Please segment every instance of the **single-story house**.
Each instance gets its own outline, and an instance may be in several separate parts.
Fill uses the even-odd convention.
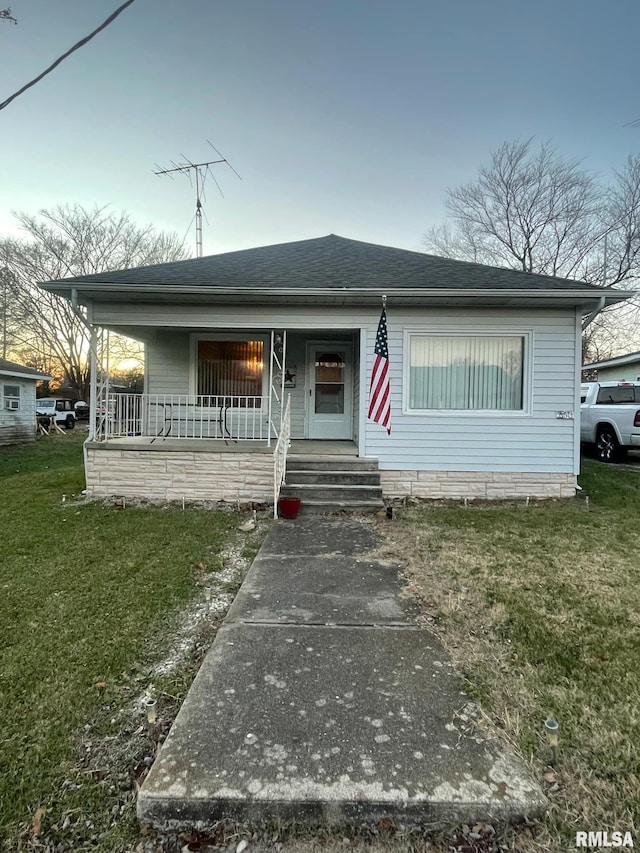
[[[49,380],[53,377],[19,364],[0,358],[0,388],[2,405],[0,409],[0,445],[5,445],[35,440],[36,434],[36,382],[43,380]]]
[[[139,495],[154,499],[273,500],[284,473],[287,487],[309,494],[313,452],[322,452],[329,472],[337,470],[340,453],[375,473],[384,497],[464,498],[557,497],[574,495],[579,464],[579,388],[582,318],[632,295],[572,281],[453,260],[331,236],[170,263],[46,282],[41,286],[85,308],[95,332],[91,433],[85,450],[88,495]],[[125,334],[146,344],[145,393],[119,396],[108,391],[107,345],[99,329]],[[368,417],[370,384],[384,296],[386,300],[391,432]]]
[[[596,375],[599,381],[632,381],[636,382],[640,381],[640,352],[634,352],[623,355],[614,357],[609,359],[593,362],[582,367],[582,373],[591,376]]]

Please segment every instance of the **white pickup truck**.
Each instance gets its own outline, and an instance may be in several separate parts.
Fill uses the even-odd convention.
[[[613,462],[622,460],[629,449],[640,449],[640,382],[608,382],[585,382],[581,386],[580,428],[581,442],[595,446],[596,455],[602,462]]]

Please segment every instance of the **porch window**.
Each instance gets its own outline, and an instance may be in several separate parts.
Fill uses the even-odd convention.
[[[525,344],[525,336],[458,336],[409,334],[409,410],[433,410],[520,411],[524,409],[523,399]]]
[[[264,350],[264,342],[260,340],[199,340],[197,344],[197,394],[201,405],[209,405],[211,397],[261,397],[263,392]],[[248,405],[253,405],[253,401],[248,401]]]

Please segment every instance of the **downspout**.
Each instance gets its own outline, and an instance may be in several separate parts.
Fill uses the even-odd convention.
[[[582,326],[582,331],[584,331],[596,318],[602,311],[604,309],[606,301],[606,296],[601,296],[596,310],[587,316],[586,320],[583,321]]]
[[[580,310],[576,306],[574,324],[575,334],[574,352],[575,366],[575,372],[573,409],[574,413],[573,426],[573,470],[576,486],[578,477],[581,472],[581,464],[580,425],[581,411],[580,394],[582,374],[581,375],[582,361],[582,345],[581,322]]]
[[[603,259],[602,282],[602,287],[607,288],[608,245],[608,229],[604,235],[604,242],[603,251],[604,255]],[[602,296],[599,301],[597,309],[591,314],[587,318],[582,325],[582,332],[592,323],[605,307],[606,298]]]
[[[578,417],[574,419],[574,429],[576,432],[574,438],[574,471],[577,477],[580,472],[580,420],[581,413],[579,396],[580,380],[576,385],[576,399],[574,403],[574,410],[578,413]],[[582,365],[582,335],[589,326],[599,315],[605,307],[606,301],[606,296],[600,296],[598,303],[597,308],[583,320],[581,328],[581,333],[576,343],[577,357],[580,371]],[[606,287],[607,244],[607,236],[605,233],[603,283]],[[581,380],[581,374],[579,371],[577,379]]]

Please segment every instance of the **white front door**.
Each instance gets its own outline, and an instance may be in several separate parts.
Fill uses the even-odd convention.
[[[335,342],[321,343],[315,342],[307,344],[307,438],[312,439],[352,439],[353,435],[352,413],[353,396],[352,347],[350,343]]]

